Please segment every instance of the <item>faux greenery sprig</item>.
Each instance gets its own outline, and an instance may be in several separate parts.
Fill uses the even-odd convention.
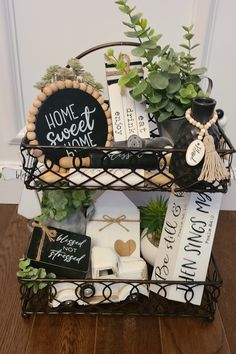
[[[47,286],[48,282],[35,281],[38,279],[55,279],[56,275],[52,272],[48,273],[46,271],[44,268],[35,268],[31,266],[30,265],[30,259],[26,258],[21,258],[19,261],[19,269],[21,269],[17,272],[17,276],[20,278],[30,280],[25,283],[27,288],[32,288],[34,293],[36,294],[39,290],[41,290]]]
[[[155,200],[151,200],[144,206],[140,207],[140,224],[141,230],[147,229],[147,233],[150,233],[155,241],[159,242],[162,231],[163,226],[165,217],[167,211],[168,199],[166,199],[162,196],[157,196]]]
[[[37,222],[43,223],[49,218],[58,221],[60,221],[66,218],[75,213],[76,210],[93,204],[92,196],[97,191],[89,190],[75,190],[66,189],[62,190],[44,190],[41,205],[41,215],[36,218]]]
[[[122,75],[118,84],[131,88],[130,93],[135,100],[145,99],[148,105],[148,112],[152,113],[157,117],[159,122],[161,122],[169,118],[182,116],[186,110],[190,105],[192,99],[198,95],[203,97],[204,93],[199,86],[201,79],[201,75],[205,73],[206,68],[194,68],[196,58],[192,54],[192,50],[200,44],[192,44],[192,40],[194,36],[192,30],[194,26],[183,26],[185,42],[180,46],[187,51],[177,52],[168,45],[161,47],[158,42],[162,36],[161,34],[156,34],[154,29],[148,25],[147,19],[143,18],[141,13],[134,13],[135,7],[131,8],[128,4],[128,0],[115,1],[119,6],[120,11],[126,14],[129,18],[129,22],[122,23],[130,29],[124,33],[127,37],[137,39],[140,45],[132,50],[132,54],[143,58],[143,64],[149,72],[145,78],[139,78],[136,68],[127,73],[122,53],[116,58],[113,50],[107,50],[107,58],[115,65]]]
[[[67,79],[75,81],[82,82],[89,84],[99,91],[103,90],[103,86],[99,83],[95,81],[91,73],[87,72],[84,70],[82,65],[78,59],[74,58],[68,60],[67,67],[62,67],[58,65],[53,65],[49,67],[46,71],[46,74],[42,77],[41,81],[36,83],[34,86],[35,88],[42,89],[46,86],[56,81],[62,80],[63,81]]]

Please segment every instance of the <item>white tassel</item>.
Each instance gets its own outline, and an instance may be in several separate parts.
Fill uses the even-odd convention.
[[[211,183],[215,181],[216,180],[221,181],[229,178],[229,172],[226,168],[222,160],[219,155],[215,149],[214,139],[213,138],[210,134],[206,134],[203,141],[205,148],[205,154],[204,163],[201,172],[200,176],[198,178],[199,181],[205,181]]]

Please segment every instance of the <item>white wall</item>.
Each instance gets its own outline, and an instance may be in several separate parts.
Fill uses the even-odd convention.
[[[122,25],[125,15],[119,12],[113,0],[88,1],[68,0],[43,0],[39,2],[35,0],[0,0],[0,49],[2,54],[0,58],[0,74],[4,79],[4,84],[0,88],[0,163],[6,161],[14,162],[18,160],[18,147],[8,145],[8,141],[14,136],[25,119],[25,111],[27,111],[37,92],[32,86],[44,73],[48,66],[54,64],[65,65],[68,59],[87,49],[92,46],[106,42],[127,39],[123,33],[126,28]],[[219,88],[228,81],[225,80],[227,69],[229,77],[229,65],[222,71],[219,58],[217,67],[212,53],[218,52],[219,31],[224,30],[223,22],[230,26],[227,12],[231,13],[235,6],[233,1],[224,2],[219,0],[220,5],[216,17],[212,16],[211,9],[217,9],[218,0],[179,0],[175,3],[171,0],[151,0],[147,1],[135,0],[130,0],[130,4],[136,4],[138,11],[142,11],[151,25],[155,27],[158,32],[164,33],[162,41],[177,47],[177,43],[182,43],[182,36],[181,25],[195,22],[195,31],[197,40],[202,44],[197,53],[199,62],[204,61],[209,63],[210,72],[219,91],[215,91],[220,106],[226,110],[229,118],[233,111],[233,101],[223,95]],[[87,70],[93,73],[97,80],[105,83],[105,76],[103,70],[102,54],[99,61],[92,56],[83,61]],[[236,128],[235,121],[231,119],[229,133],[233,141],[233,129]],[[0,203],[3,190],[0,182]],[[223,37],[219,40],[226,46],[226,42]],[[232,52],[236,53],[236,43]],[[222,10],[225,17],[219,16]],[[210,47],[208,42],[214,39]],[[218,36],[212,36],[215,32]]]

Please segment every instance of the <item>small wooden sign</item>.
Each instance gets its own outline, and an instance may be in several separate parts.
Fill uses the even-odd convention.
[[[112,139],[112,127],[109,108],[100,93],[89,85],[82,83],[74,82],[67,80],[64,82],[57,82],[45,87],[43,91],[38,96],[29,112],[27,128],[27,137],[32,145],[37,145],[54,147],[58,146],[73,147],[84,147],[109,146]],[[71,149],[51,149],[43,148],[42,150],[34,149],[33,153],[39,156],[45,153],[45,157],[57,165],[59,160],[62,156],[75,156],[75,150]]]

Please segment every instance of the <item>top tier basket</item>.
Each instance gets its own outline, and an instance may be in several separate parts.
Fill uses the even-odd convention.
[[[99,189],[104,190],[108,189],[121,190],[156,191],[190,191],[199,192],[203,191],[227,193],[229,180],[219,181],[212,183],[202,183],[196,182],[183,186],[177,181],[179,180],[168,173],[168,160],[171,153],[177,151],[185,156],[186,151],[182,149],[167,148],[163,149],[122,148],[118,147],[97,147],[93,148],[83,147],[59,146],[48,146],[36,145],[34,148],[51,150],[49,149],[55,149],[60,150],[63,155],[66,156],[66,151],[74,151],[76,156],[86,156],[86,153],[93,153],[101,156],[99,168],[79,168],[74,159],[74,167],[67,173],[62,174],[54,170],[52,162],[47,160],[39,162],[38,158],[33,155],[32,146],[25,137],[21,144],[21,152],[23,159],[23,168],[25,172],[25,184],[28,189],[40,190],[51,189]],[[232,160],[232,156],[235,151],[232,145],[219,126],[222,144],[222,148],[218,152],[224,162],[226,168],[230,171]],[[109,154],[113,151],[126,155],[129,154],[129,159],[130,163],[128,168],[113,168],[109,159]],[[107,47],[118,46],[137,46],[137,43],[129,42],[112,42],[99,45],[89,49],[77,56],[80,59],[93,52]],[[149,115],[150,124],[153,128],[150,133],[153,138],[158,136],[158,131],[153,117]],[[140,155],[145,154],[148,158],[149,163],[146,167],[136,163]]]

